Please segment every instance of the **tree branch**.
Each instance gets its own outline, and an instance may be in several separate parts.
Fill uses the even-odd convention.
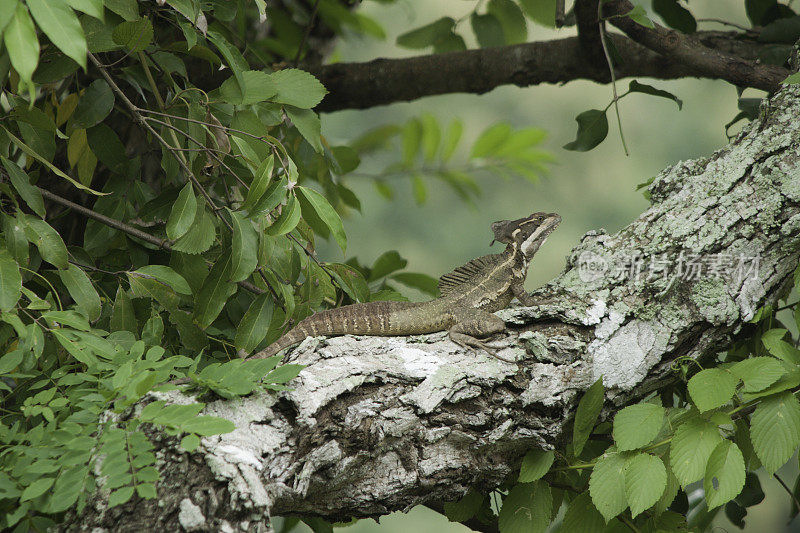
[[[653,29],[638,24],[625,15],[634,7],[628,0],[614,0],[603,5],[603,15],[614,25],[639,44],[670,58],[695,71],[697,76],[726,80],[738,86],[756,88],[771,92],[776,90],[780,84],[791,72],[781,67],[764,64],[711,49],[703,45],[695,36],[668,29],[656,24]]]
[[[202,438],[201,447],[190,454],[181,449],[177,439],[152,430],[162,478],[156,500],[133,499],[123,506],[107,509],[103,487],[79,515],[69,516],[61,528],[140,530],[221,530],[265,526],[271,515],[312,515],[336,521],[353,517],[374,517],[417,505],[458,500],[471,486],[482,492],[492,490],[513,474],[530,447],[552,448],[565,440],[580,394],[602,375],[610,404],[620,407],[675,379],[671,366],[676,357],[702,358],[717,353],[737,335],[763,304],[774,304],[787,293],[800,253],[800,197],[796,140],[800,135],[800,87],[790,85],[773,97],[761,115],[729,145],[707,158],[682,162],[660,173],[649,188],[653,206],[615,235],[588,232],[568,258],[565,272],[532,295],[542,304],[532,307],[513,307],[497,313],[509,325],[506,337],[492,342],[507,356],[515,356],[516,365],[453,344],[444,333],[411,337],[343,337],[308,339],[290,354],[292,361],[306,366],[287,392],[208,402],[204,413],[229,418],[238,428],[232,433]],[[677,265],[696,255],[701,265],[718,265],[720,259],[748,258],[748,271],[678,275]],[[155,395],[176,404],[192,401],[175,391]],[[672,264],[667,273],[649,268]]]
[[[518,45],[397,59],[377,59],[363,63],[340,63],[309,68],[310,72],[319,78],[330,92],[316,110],[326,112],[346,109],[362,109],[404,101],[411,101],[426,96],[461,92],[465,93],[482,94],[500,86],[512,84],[522,87],[547,83],[556,84],[582,79],[605,83],[611,80],[605,64],[592,62],[583,51],[578,36],[556,40],[526,43]],[[609,34],[622,60],[615,68],[617,78],[642,77],[661,79],[679,79],[689,77],[701,77],[730,80],[731,76],[724,68],[700,70],[683,56],[662,55],[621,35]],[[693,46],[702,53],[712,52],[715,57],[733,58],[750,69],[742,72],[769,73],[766,84],[761,74],[750,83],[746,75],[735,78],[738,84],[774,90],[789,73],[786,69],[764,65],[753,67],[753,62],[766,45],[739,39],[739,33],[714,31],[695,33]]]

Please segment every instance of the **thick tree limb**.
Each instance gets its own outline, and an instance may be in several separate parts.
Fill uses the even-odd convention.
[[[784,296],[800,253],[800,87],[792,86],[775,95],[761,119],[753,123],[728,146],[704,159],[682,162],[661,172],[650,187],[653,205],[626,228],[613,235],[590,231],[570,254],[564,273],[534,293],[541,306],[511,308],[499,313],[510,326],[501,355],[518,357],[516,365],[455,346],[444,333],[415,337],[340,337],[326,340],[309,338],[292,353],[292,361],[309,365],[292,384],[295,389],[275,397],[268,394],[207,404],[206,413],[225,417],[237,423],[234,433],[202,439],[202,448],[191,454],[180,451],[176,439],[155,433],[162,480],[157,501],[136,500],[107,511],[102,496],[66,522],[63,529],[109,528],[118,531],[165,530],[266,531],[269,514],[308,514],[335,520],[356,516],[370,516],[456,499],[471,486],[492,489],[515,471],[523,454],[533,446],[554,447],[570,435],[571,417],[581,392],[602,375],[613,406],[637,399],[675,376],[669,366],[679,356],[698,358],[719,351],[744,329],[758,307]],[[745,264],[754,270],[719,274],[719,262],[728,256],[736,264],[739,257],[759,259]],[[176,403],[192,401],[176,393],[158,395]],[[687,275],[690,264],[706,266],[700,275]],[[643,265],[639,276],[625,274],[631,265]],[[666,274],[657,267],[672,266]]]
[[[752,87],[773,92],[789,73],[786,69],[772,65],[768,65],[707,48],[694,36],[668,29],[656,24],[653,29],[640,25],[624,15],[634,8],[628,0],[615,0],[603,5],[603,14],[605,18],[612,17],[609,21],[636,42],[693,69],[700,76],[726,80],[741,87]]]
[[[459,92],[481,94],[503,85],[529,86],[545,83],[564,83],[582,78],[608,84],[610,76],[600,48],[600,60],[594,61],[583,50],[578,36],[550,41],[535,42],[511,46],[398,59],[378,59],[363,63],[341,63],[309,68],[323,83],[330,92],[316,109],[325,112],[347,109],[361,109],[403,101],[410,101],[426,96]],[[682,56],[662,55],[623,36],[609,34],[622,60],[615,70],[618,79],[629,77],[645,77],[661,79],[678,79],[688,77],[702,77],[730,80],[731,74],[724,69],[701,69],[686,60],[687,50]],[[750,65],[766,45],[739,39],[739,34],[732,32],[698,32],[693,38],[700,53],[714,52],[714,58],[736,56],[740,65]],[[754,71],[760,74],[754,82],[748,82],[748,70],[743,68],[741,76],[736,77],[736,83],[763,88],[774,90],[789,73],[786,69],[762,65]],[[770,73],[765,79],[761,71]]]

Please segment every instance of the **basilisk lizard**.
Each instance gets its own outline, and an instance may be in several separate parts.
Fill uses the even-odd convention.
[[[266,348],[249,358],[261,358],[273,356],[282,350],[297,344],[308,337],[352,334],[357,335],[411,335],[447,331],[451,340],[462,346],[480,348],[501,359],[494,350],[475,337],[486,337],[504,331],[504,321],[492,313],[506,307],[515,296],[525,305],[534,305],[530,295],[524,291],[523,285],[531,259],[562,219],[556,213],[535,213],[519,220],[494,222],[491,227],[496,241],[507,245],[503,253],[481,256],[441,277],[439,281],[440,297],[426,302],[378,301],[354,304],[318,312],[306,318]]]

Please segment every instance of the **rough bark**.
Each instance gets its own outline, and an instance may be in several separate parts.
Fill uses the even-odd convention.
[[[509,325],[507,334],[493,343],[504,346],[501,355],[518,358],[518,364],[507,364],[480,352],[466,351],[439,334],[411,337],[351,337],[307,339],[291,354],[292,361],[308,365],[287,393],[210,402],[205,413],[230,418],[238,427],[233,433],[203,439],[201,449],[191,454],[178,450],[177,440],[156,434],[162,480],[157,501],[135,501],[107,511],[102,496],[62,527],[66,529],[249,531],[268,531],[270,515],[307,514],[335,520],[380,515],[422,504],[457,499],[471,486],[490,489],[515,471],[523,454],[532,447],[556,447],[570,435],[571,416],[582,391],[602,375],[613,407],[636,399],[673,378],[669,365],[678,356],[699,358],[723,349],[762,305],[776,301],[786,290],[800,250],[800,88],[792,87],[779,92],[756,120],[728,146],[704,159],[681,162],[659,174],[650,187],[653,205],[636,220],[614,236],[600,231],[587,233],[569,256],[564,272],[533,295],[543,303],[536,307],[515,307],[499,312]],[[682,254],[712,261],[720,255],[760,257],[755,270],[743,276],[649,276],[647,267],[639,278],[614,275],[615,267],[635,255],[646,265],[663,260],[678,265]],[[192,400],[176,393],[161,396],[180,403]]]

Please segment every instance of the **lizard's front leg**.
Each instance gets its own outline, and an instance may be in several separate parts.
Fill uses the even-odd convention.
[[[495,349],[488,346],[482,341],[475,337],[485,337],[502,332],[505,328],[504,321],[492,313],[481,309],[461,310],[454,315],[455,323],[448,331],[449,338],[457,344],[465,348],[470,347],[482,349],[498,359],[511,363],[517,362],[500,357]]]

